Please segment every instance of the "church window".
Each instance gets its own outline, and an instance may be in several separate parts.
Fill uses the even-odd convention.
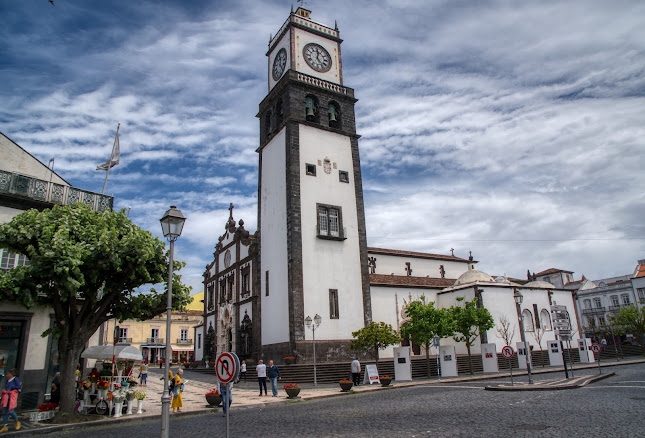
[[[347,171],[339,171],[339,180],[340,182],[349,183],[349,175]]]
[[[307,175],[316,176],[316,165],[314,164],[307,163],[306,166],[306,173]]]
[[[248,266],[244,268],[243,268],[241,273],[242,277],[242,296],[245,297],[249,295],[250,293],[250,267]]]
[[[219,300],[220,304],[223,304],[225,302],[226,296],[226,280],[224,279],[222,279],[219,284]]]
[[[318,204],[318,237],[324,238],[341,239],[343,238],[341,231],[342,229],[342,215],[339,207],[328,206]]]
[[[534,330],[533,319],[531,312],[527,309],[526,309],[522,311],[522,322],[524,325],[524,330],[528,332],[533,332]]]
[[[328,120],[329,118],[328,126],[334,128],[340,128],[340,108],[338,104],[334,102],[330,102],[328,106]]]
[[[207,303],[208,309],[213,309],[214,307],[214,284],[212,284],[208,286],[208,292]]]
[[[339,319],[338,291],[337,289],[330,289],[329,292],[330,315],[330,319]]]
[[[282,99],[279,99],[276,104],[275,110],[276,116],[276,125],[279,125],[282,121],[284,117],[284,115],[283,104]]]
[[[319,122],[318,105],[318,101],[316,97],[312,95],[307,95],[305,104],[306,116],[307,121],[315,122]]]
[[[265,130],[267,134],[267,135],[272,133],[273,131],[273,126],[272,115],[271,111],[268,111],[265,116]]]
[[[228,283],[227,300],[232,300],[233,296],[234,283],[232,275],[230,278],[229,276]]]
[[[268,296],[269,296],[269,270],[265,271],[265,295]]]
[[[552,327],[550,318],[549,313],[546,309],[542,309],[540,313],[540,317],[542,328],[545,331],[551,331]]]

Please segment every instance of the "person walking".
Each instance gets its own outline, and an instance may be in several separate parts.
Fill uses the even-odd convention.
[[[183,374],[183,370],[179,369],[176,374],[174,380],[174,385],[172,389],[173,399],[172,397],[172,402],[171,406],[174,412],[182,412],[181,409],[183,406],[182,396],[183,388],[183,384],[185,383],[182,379]]]
[[[59,404],[60,402],[60,393],[61,395],[60,386],[60,372],[56,372],[55,376],[51,385],[51,389],[50,402]]]
[[[266,381],[267,373],[266,366],[263,362],[263,360],[259,360],[257,367],[256,365],[256,370],[258,382],[260,390],[260,392],[259,396],[262,396],[262,390],[264,387],[264,395],[267,395],[267,386]]]
[[[269,366],[267,369],[267,375],[271,382],[272,392],[273,397],[277,397],[278,391],[277,381],[281,379],[281,375],[279,370],[277,366],[275,365],[273,360],[269,360]],[[266,394],[266,388],[265,391]]]
[[[227,411],[230,407],[232,402],[232,395],[231,391],[233,386],[233,382],[227,383],[220,382],[220,393],[222,397],[223,416],[226,416]]]
[[[147,361],[143,361],[140,367],[140,385],[143,386],[147,386],[148,365]]]
[[[360,377],[361,365],[357,358],[356,358],[352,361],[351,365],[351,369],[353,384],[357,387],[360,383]]]
[[[240,375],[238,379],[238,381],[239,383],[242,379],[243,378],[246,383],[246,378],[247,366],[245,360],[243,360],[241,364],[240,371]]]
[[[18,395],[21,390],[21,384],[15,370],[6,371],[6,378],[5,387],[0,394],[3,418],[3,426],[0,430],[0,434],[8,431],[8,417],[10,414],[15,423],[15,431],[20,430],[21,424],[14,409],[17,407],[17,401]]]

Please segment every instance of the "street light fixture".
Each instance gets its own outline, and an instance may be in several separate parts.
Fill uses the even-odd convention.
[[[516,303],[516,310],[518,318],[520,329],[521,340],[524,347],[527,367],[528,381],[529,384],[533,384],[532,376],[531,371],[531,354],[530,349],[526,341],[524,325],[523,323],[521,305],[523,301],[523,295],[516,289],[514,289],[514,299]]]
[[[314,372],[314,386],[318,387],[317,386],[316,360],[316,354],[315,335],[315,331],[319,326],[321,322],[321,318],[319,314],[316,314],[314,318],[312,324],[312,319],[309,315],[305,320],[306,326],[312,330],[313,340],[313,350]]]
[[[169,391],[170,350],[171,328],[172,293],[173,273],[174,243],[181,234],[186,219],[181,212],[175,206],[171,206],[160,220],[164,237],[168,239],[170,243],[169,258],[169,268],[167,294],[166,324],[165,369],[163,394],[161,399],[162,403],[161,432],[161,438],[169,438],[169,418],[171,398]]]

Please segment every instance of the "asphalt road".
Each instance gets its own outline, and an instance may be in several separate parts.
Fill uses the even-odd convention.
[[[428,437],[645,437],[645,364],[627,366],[613,367],[605,372],[616,372],[615,376],[579,389],[558,391],[514,392],[483,391],[485,385],[506,380],[435,384],[304,401],[260,407],[239,408],[230,412],[230,437]],[[172,415],[170,436],[174,438],[211,437],[226,437],[226,419],[219,413],[194,416]],[[160,435],[160,420],[155,419],[108,427],[94,427],[65,431],[46,435],[50,437],[90,437],[94,438],[137,437],[152,437]],[[552,373],[538,378],[554,378]],[[597,370],[588,370],[583,373],[597,373]]]

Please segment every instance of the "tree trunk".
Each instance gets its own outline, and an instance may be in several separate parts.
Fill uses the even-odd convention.
[[[59,359],[61,379],[61,398],[59,407],[59,411],[54,420],[57,423],[68,423],[78,421],[80,415],[76,410],[75,387],[76,389],[75,375],[77,365],[79,362],[80,354],[85,350],[85,344],[89,338],[76,333],[71,341],[66,333],[58,340],[59,344]]]
[[[470,374],[472,375],[474,374],[473,370],[472,361],[470,344],[466,343],[466,347],[467,349],[469,366]]]
[[[430,380],[431,376],[430,361],[429,354],[430,346],[429,348],[429,343],[426,342],[425,346],[426,354],[427,372],[427,376]]]
[[[377,344],[374,345],[375,355],[375,359],[376,365],[378,365],[379,357],[379,350]]]

